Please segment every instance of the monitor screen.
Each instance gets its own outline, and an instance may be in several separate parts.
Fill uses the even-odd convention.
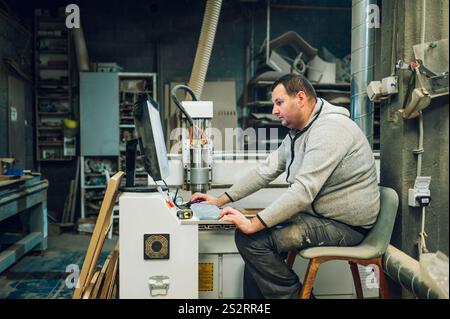
[[[134,106],[133,112],[136,131],[141,154],[146,172],[152,177],[154,181],[159,181],[168,177],[169,173],[169,167],[166,147],[157,102],[150,97],[141,98]]]

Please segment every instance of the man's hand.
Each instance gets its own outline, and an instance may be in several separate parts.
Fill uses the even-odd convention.
[[[220,207],[230,202],[229,197],[224,194],[218,197],[217,198],[211,195],[207,194],[200,193],[196,193],[191,196],[190,200],[191,202],[197,199],[202,200],[201,203],[204,204],[212,204],[218,206],[216,207]]]
[[[191,196],[190,201],[192,202],[195,200],[202,200],[201,203],[204,204],[212,204],[218,206],[218,202],[217,198],[213,196],[208,194],[199,193],[195,193]]]
[[[225,207],[220,213],[221,220],[226,221],[232,222],[240,231],[246,234],[252,234],[261,230],[266,227],[261,223],[259,219],[255,217],[250,219],[246,218],[242,213],[237,210],[230,207]]]

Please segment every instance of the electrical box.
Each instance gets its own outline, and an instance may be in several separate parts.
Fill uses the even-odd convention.
[[[366,90],[368,97],[370,100],[371,101],[376,101],[380,99],[382,95],[382,93],[381,89],[382,85],[380,81],[371,81],[367,87]]]
[[[396,76],[388,76],[390,77],[383,78],[381,82],[381,91],[383,95],[387,95],[394,94],[398,93],[398,77]]]
[[[417,176],[414,185],[414,189],[409,189],[408,196],[408,205],[412,207],[417,207],[428,206],[429,202],[431,201],[431,197],[429,187],[431,180],[431,176]]]

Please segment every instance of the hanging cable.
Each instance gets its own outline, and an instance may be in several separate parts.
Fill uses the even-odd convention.
[[[419,118],[419,134],[418,147],[412,152],[417,155],[417,166],[416,177],[421,176],[422,164],[422,155],[424,152],[423,142],[424,138],[423,125],[423,115],[420,111]],[[419,256],[424,253],[427,253],[428,251],[426,247],[426,239],[427,235],[425,231],[425,224],[426,210],[425,206],[422,206],[421,225],[421,230],[419,234],[418,243]],[[421,31],[421,39],[420,39],[422,46],[425,42],[426,15],[426,0],[422,0],[422,8]]]
[[[171,96],[173,101],[180,110],[186,117],[187,120],[192,127],[198,131],[202,135],[205,140],[205,143],[209,143],[208,138],[206,134],[201,128],[194,124],[194,122],[192,118],[187,112],[184,108],[182,104],[178,99],[176,94],[177,90],[182,89],[189,93],[193,101],[197,101],[198,100],[196,95],[194,91],[189,86],[183,85],[178,85],[173,88],[171,92]]]
[[[425,207],[422,207],[422,214],[421,231],[419,234],[419,240],[418,244],[419,250],[419,255],[421,255],[423,253],[428,253],[428,250],[426,246],[426,237],[428,236],[425,231],[425,217],[426,211]]]

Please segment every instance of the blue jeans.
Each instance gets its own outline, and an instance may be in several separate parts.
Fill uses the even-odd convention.
[[[249,235],[236,230],[235,235],[235,241],[238,249],[245,263],[244,276],[244,297],[249,299],[298,298],[301,287],[298,276],[286,265],[285,260],[288,250],[300,250],[308,247],[319,246],[353,246],[359,244],[363,239],[367,231],[330,219],[315,216],[305,213],[300,213],[287,221],[271,228]]]

